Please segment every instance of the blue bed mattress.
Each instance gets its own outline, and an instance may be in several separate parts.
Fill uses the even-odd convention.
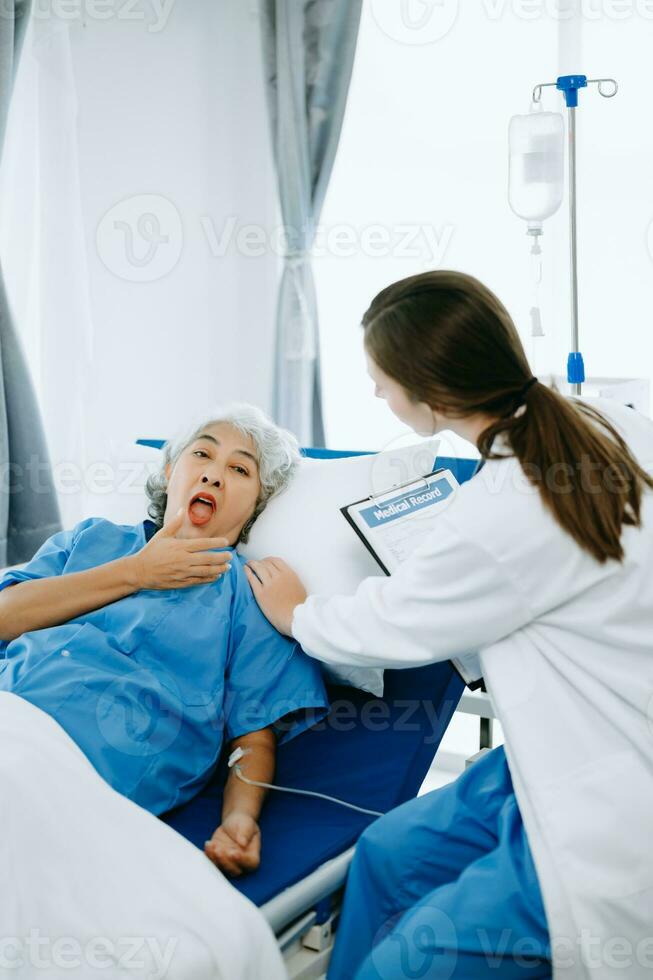
[[[331,712],[327,719],[278,749],[276,782],[280,785],[322,792],[383,813],[416,795],[461,695],[464,685],[449,662],[416,669],[387,672],[383,700],[346,687],[330,687]],[[342,853],[356,842],[364,828],[375,818],[319,800],[270,791],[260,821],[263,842],[261,867],[254,873],[233,882],[237,888],[259,906],[302,879],[326,861]],[[227,759],[223,759],[213,779],[195,799],[161,817],[200,849],[219,824]]]

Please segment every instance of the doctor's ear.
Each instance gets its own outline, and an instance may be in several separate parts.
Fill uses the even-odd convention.
[[[171,465],[169,462],[165,465],[164,470],[165,475],[166,479],[166,482],[169,482],[171,471]]]

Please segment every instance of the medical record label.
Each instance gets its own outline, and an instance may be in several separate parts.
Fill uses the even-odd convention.
[[[380,504],[374,504],[360,511],[360,515],[370,529],[385,525],[440,502],[453,492],[453,488],[447,479],[442,478],[428,485],[426,489],[406,491]]]

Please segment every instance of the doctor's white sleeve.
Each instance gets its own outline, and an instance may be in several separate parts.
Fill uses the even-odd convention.
[[[537,617],[507,569],[477,543],[466,539],[443,516],[437,523],[437,530],[389,577],[371,577],[363,581],[354,595],[325,597],[313,595],[295,610],[291,632],[306,652],[325,663],[396,668],[422,665],[474,653],[532,622]]]

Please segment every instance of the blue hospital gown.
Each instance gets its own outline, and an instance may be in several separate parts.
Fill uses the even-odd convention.
[[[295,642],[279,634],[260,612],[244,573],[242,560],[234,551],[231,570],[216,582],[179,589],[143,590],[58,626],[28,632],[9,642],[0,641],[0,689],[21,696],[51,715],[68,733],[111,787],[157,815],[192,798],[210,778],[225,741],[275,724],[281,740],[293,737],[326,714],[328,703],[319,667]],[[0,589],[18,582],[81,571],[139,551],[157,530],[150,520],[134,526],[121,526],[93,517],[48,539],[24,569],[8,571],[0,582]]]

